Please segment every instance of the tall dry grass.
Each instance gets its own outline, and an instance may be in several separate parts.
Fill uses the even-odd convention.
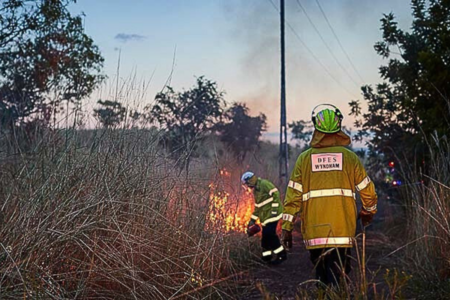
[[[426,284],[418,285],[418,293],[425,292],[425,297],[440,298],[446,298],[450,296],[450,141],[445,137],[434,136],[428,144],[429,152],[429,159],[423,162],[420,169],[414,169],[404,165],[404,169],[409,182],[403,189],[405,202],[406,230],[408,237],[408,242],[399,249],[406,259],[405,265],[413,270],[418,281]]]
[[[159,136],[150,130],[97,130],[87,131],[65,130],[49,132],[45,130],[27,151],[19,151],[17,142],[3,136],[0,159],[0,294],[3,299],[21,298],[70,299],[80,298],[165,299],[233,298],[240,272],[251,255],[252,246],[240,235],[204,231],[208,210],[209,186],[218,169],[214,162],[197,164],[189,174],[183,174],[158,146]]]

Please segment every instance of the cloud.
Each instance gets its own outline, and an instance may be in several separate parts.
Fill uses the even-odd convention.
[[[123,43],[126,43],[130,41],[140,41],[147,38],[145,36],[137,34],[132,34],[120,33],[115,36],[115,39]]]

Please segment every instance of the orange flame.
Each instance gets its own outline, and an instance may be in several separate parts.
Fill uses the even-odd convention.
[[[205,226],[207,231],[234,232],[245,232],[253,210],[254,202],[251,189],[248,189],[243,193],[236,194],[232,195],[227,191],[220,188],[212,182],[209,186],[210,190],[209,201],[209,208],[207,216],[207,221]],[[219,173],[222,177],[231,177],[231,173],[225,169],[219,171]]]

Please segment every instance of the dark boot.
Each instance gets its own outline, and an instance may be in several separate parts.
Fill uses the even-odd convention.
[[[272,261],[272,264],[279,264],[285,261],[286,259],[287,261],[287,253],[285,249],[283,248],[284,249],[280,252],[276,254],[276,258]]]

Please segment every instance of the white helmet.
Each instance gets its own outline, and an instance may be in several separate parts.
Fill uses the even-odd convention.
[[[248,171],[244,173],[241,178],[241,183],[244,185],[248,185],[248,183],[249,179],[253,177],[255,173]]]

